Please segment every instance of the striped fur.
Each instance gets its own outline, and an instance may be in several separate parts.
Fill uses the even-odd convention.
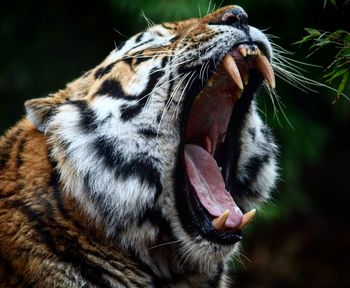
[[[183,115],[187,92],[194,82],[206,81],[204,67],[218,62],[231,46],[246,39],[246,33],[237,28],[212,24],[231,6],[222,8],[202,18],[154,26],[136,35],[118,47],[99,65],[60,91],[45,98],[26,101],[27,116],[1,138],[0,145],[0,287],[232,287],[224,260],[238,249],[238,245],[223,245],[210,241],[191,229],[182,216],[183,203],[177,189],[181,181],[177,176],[181,129],[180,120]],[[244,120],[238,143],[239,156],[235,184],[238,190],[237,201],[244,210],[268,198],[276,177],[276,147],[268,129],[259,117],[253,102]],[[250,27],[250,37],[270,47],[267,38],[256,28]]]

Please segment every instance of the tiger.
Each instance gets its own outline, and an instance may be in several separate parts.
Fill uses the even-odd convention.
[[[98,65],[57,92],[42,98],[32,99],[25,102],[26,115],[0,139],[0,287],[220,287],[234,287],[233,275],[229,260],[239,252],[243,229],[251,220],[259,204],[268,200],[278,178],[277,145],[270,129],[259,116],[256,96],[263,84],[275,89],[275,74],[271,64],[274,58],[272,46],[266,35],[258,29],[248,25],[248,16],[241,6],[231,5],[216,10],[202,17],[160,24],[149,27],[120,44]]]

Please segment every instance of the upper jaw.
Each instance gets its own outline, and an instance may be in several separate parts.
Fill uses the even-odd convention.
[[[244,90],[244,86],[247,86],[249,82],[248,72],[253,69],[257,70],[266,81],[273,90],[276,86],[274,73],[268,58],[267,54],[269,54],[267,49],[261,43],[257,44],[245,43],[241,43],[236,45],[227,52],[222,59],[221,64],[227,73],[232,79],[238,88],[242,91]]]

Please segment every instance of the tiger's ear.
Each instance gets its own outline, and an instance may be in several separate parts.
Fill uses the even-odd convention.
[[[67,101],[67,99],[61,97],[49,96],[49,97],[33,99],[26,101],[24,105],[25,105],[26,112],[28,119],[32,121],[36,127],[40,132],[44,132],[46,125],[48,121],[55,111],[62,103]]]

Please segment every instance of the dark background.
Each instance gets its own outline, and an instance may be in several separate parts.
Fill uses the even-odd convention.
[[[286,106],[285,113],[294,128],[279,114],[280,122],[273,115],[271,102],[266,95],[260,95],[260,106],[265,119],[272,126],[281,149],[280,157],[281,177],[272,201],[259,210],[256,221],[246,232],[242,253],[234,263],[237,287],[350,287],[349,272],[349,251],[350,241],[348,209],[349,204],[350,118],[350,102],[342,98],[334,104],[335,93],[317,86],[318,93],[305,94],[277,79],[277,90]],[[154,22],[169,21],[199,16],[207,11],[209,0],[150,1],[142,0],[67,1],[29,1],[3,1],[0,5],[0,130],[1,134],[24,114],[23,102],[27,99],[41,97],[55,91],[97,64],[122,40],[141,30],[147,26],[145,19],[141,17],[142,11]],[[287,49],[295,52],[293,59],[318,64],[321,68],[307,68],[306,76],[320,82],[326,66],[330,63],[337,52],[336,48],[328,48],[307,59],[308,46],[291,45],[305,35],[304,26],[330,31],[342,28],[350,31],[350,10],[348,6],[335,8],[328,4],[324,9],[322,0],[245,0],[233,3],[243,6],[249,16],[249,23],[279,37],[275,42]],[[211,1],[211,9],[222,1]],[[233,4],[231,1],[224,1],[223,5]]]

